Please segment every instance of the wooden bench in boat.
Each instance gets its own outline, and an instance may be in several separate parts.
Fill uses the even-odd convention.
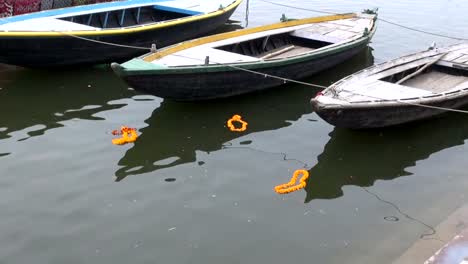
[[[209,64],[229,63],[244,62],[250,62],[259,61],[260,59],[255,57],[247,56],[239,54],[216,49],[214,48],[204,46],[200,46],[195,48],[178,52],[179,53],[166,56],[158,60],[151,62],[157,64],[162,64],[166,66],[180,66],[197,65],[204,64],[207,56],[209,56],[208,60]]]
[[[346,86],[346,90],[341,90],[339,95],[340,99],[350,102],[370,101],[383,100],[394,100],[408,98],[416,98],[431,95],[434,93],[422,89],[409,87],[388,82],[379,80],[369,80],[368,82],[362,81],[356,83],[347,87]]]
[[[464,76],[457,76],[435,71],[432,71],[427,73],[422,73],[402,83],[402,85],[410,86],[410,87],[422,89],[435,93],[442,93],[447,91],[452,90],[457,87],[462,87],[459,85],[464,85],[466,88],[468,81],[468,77]]]
[[[248,34],[200,45],[186,50],[180,51],[152,61],[153,64],[159,64],[170,67],[197,65],[203,65],[207,56],[209,56],[209,64],[235,63],[265,61],[288,58],[302,55],[327,46],[336,45],[354,38],[358,38],[362,36],[367,28],[371,28],[374,22],[366,18],[344,19],[343,24],[328,22],[321,22],[313,24],[295,26],[295,27],[280,28]],[[170,3],[176,5],[176,0]]]
[[[337,43],[343,41],[343,39],[331,36],[329,36],[313,32],[311,32],[306,29],[301,29],[303,30],[297,30],[293,31],[290,35],[294,37],[297,37],[305,39],[321,41],[331,43]]]

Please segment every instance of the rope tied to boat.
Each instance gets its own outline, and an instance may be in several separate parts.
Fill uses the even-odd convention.
[[[455,40],[468,41],[468,38],[464,38],[456,37],[451,36],[419,29],[394,22],[378,17],[377,19],[383,22],[396,26],[412,31],[434,36],[446,38]],[[307,11],[326,14],[330,14],[335,15],[340,13],[338,12],[326,11],[322,10],[306,8],[289,5],[270,1],[266,0],[259,0],[259,1],[267,3],[274,5],[291,8],[293,9]]]
[[[53,31],[67,36],[68,36],[86,41],[92,42],[105,45],[120,47],[125,48],[136,49],[143,50],[152,51],[152,47],[142,47],[129,45],[125,45],[116,43],[112,43],[103,41],[95,40],[96,39],[87,38],[75,35],[67,32],[61,31]],[[154,45],[156,44],[152,44],[152,46]]]
[[[325,89],[329,88],[327,86],[304,82],[275,75],[260,72],[233,65],[225,64],[210,60],[210,63],[225,66],[233,69],[247,72],[263,76],[266,78],[271,78],[275,79],[280,80],[284,83],[294,83],[314,88]],[[87,41],[99,43],[104,45],[108,45],[127,48],[131,48],[143,50],[147,50],[151,51],[151,48],[135,46],[125,45],[114,43],[96,40],[74,35],[70,33],[64,32],[57,32],[64,34],[68,36],[73,37]],[[462,113],[468,114],[468,111],[456,109],[440,107],[416,103],[404,101],[399,99],[394,100],[409,105],[410,105],[423,107],[453,112]],[[295,7],[293,6],[282,4],[277,3],[266,0],[259,0],[261,1],[277,5],[309,11],[322,13],[333,14],[337,14],[337,13],[319,10]],[[420,31],[422,30],[412,29],[419,32],[420,32],[438,36],[443,37],[449,38],[457,40],[468,40],[464,38],[455,38],[448,36],[428,32]],[[386,100],[385,98],[381,98],[364,95],[352,91],[346,90],[342,90],[350,93],[380,100]],[[172,54],[172,56],[176,56],[193,60],[204,62],[204,60],[183,55],[176,54]],[[393,23],[394,24],[408,29],[412,28]],[[333,89],[329,89],[334,94],[338,92]],[[381,18],[379,18],[382,21],[389,22]],[[323,95],[321,92],[318,96]]]
[[[460,113],[468,114],[468,111],[466,110],[457,109],[441,107],[424,104],[416,103],[405,101],[402,99],[393,99],[391,100],[379,97],[368,95],[363,94],[352,91],[345,89],[341,89],[340,92],[343,91],[352,94],[365,97],[371,98],[382,101],[382,100],[390,102],[392,101],[397,102],[404,104],[415,106],[439,110],[444,111]]]

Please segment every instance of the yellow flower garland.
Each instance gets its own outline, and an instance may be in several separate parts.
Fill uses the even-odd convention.
[[[278,193],[281,194],[285,194],[293,192],[301,189],[306,187],[306,180],[307,180],[309,176],[309,172],[305,170],[296,170],[293,175],[293,176],[289,182],[281,185],[275,186],[274,190]],[[303,174],[298,185],[294,185],[296,182],[299,175],[299,174]]]
[[[112,142],[115,145],[123,145],[123,144],[135,142],[138,137],[137,133],[135,128],[131,128],[124,126],[122,126],[120,132],[114,130],[114,131],[111,133],[115,135],[122,134],[122,137],[120,138],[113,139]]]
[[[227,125],[230,130],[234,132],[242,132],[246,130],[247,128],[248,123],[242,120],[240,115],[235,114],[232,118],[227,121]],[[239,122],[243,125],[239,128],[236,128],[233,124],[233,122]]]

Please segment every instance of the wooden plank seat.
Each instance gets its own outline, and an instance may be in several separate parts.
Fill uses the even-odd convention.
[[[357,82],[351,86],[340,92],[340,99],[350,102],[366,101],[387,100],[394,100],[399,99],[421,97],[430,95],[434,94],[432,92],[422,89],[405,86],[379,80],[374,80],[367,82],[363,81]]]

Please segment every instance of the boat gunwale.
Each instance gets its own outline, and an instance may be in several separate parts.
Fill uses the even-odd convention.
[[[468,87],[459,89],[445,93],[440,93],[431,95],[401,99],[386,99],[366,100],[351,102],[341,101],[344,103],[342,104],[327,103],[325,104],[317,100],[317,97],[311,99],[312,104],[315,105],[315,109],[326,110],[331,110],[335,109],[337,110],[354,109],[358,108],[363,109],[374,109],[391,107],[404,106],[417,106],[421,105],[422,107],[427,106],[431,107],[431,104],[435,104],[450,100],[456,99],[460,97],[468,96]],[[324,95],[319,95],[319,97]]]
[[[69,35],[85,37],[83,36],[98,36],[115,35],[130,34],[148,31],[163,28],[192,22],[207,19],[225,14],[237,8],[243,0],[234,0],[229,5],[221,9],[202,14],[189,16],[180,18],[152,23],[143,25],[118,28],[106,29],[97,28],[96,30],[59,31],[0,31],[0,39],[6,37],[18,38],[45,37],[70,37]]]

